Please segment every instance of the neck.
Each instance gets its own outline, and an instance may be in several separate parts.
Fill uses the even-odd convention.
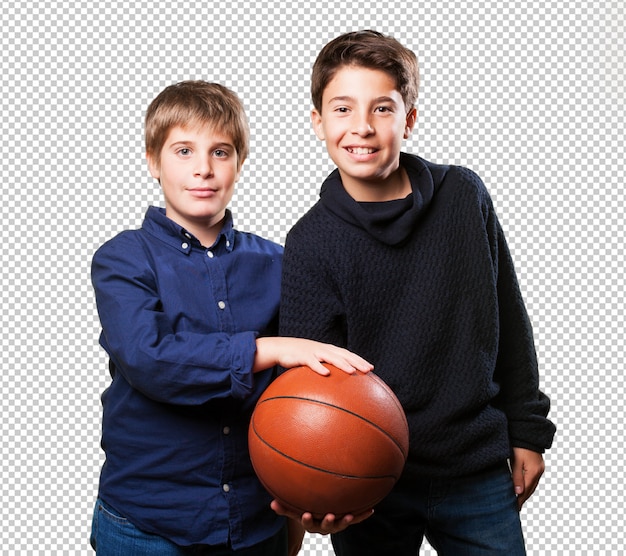
[[[208,247],[212,246],[215,242],[223,226],[223,219],[212,226],[207,227],[203,227],[187,228],[200,242],[204,247]]]

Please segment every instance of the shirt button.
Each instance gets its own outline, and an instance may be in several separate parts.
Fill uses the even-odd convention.
[[[187,249],[189,245],[187,244],[189,243],[183,242],[181,246],[183,250],[184,249]]]
[[[213,258],[214,257],[214,253],[211,251],[207,251],[207,255],[209,258]]]
[[[224,492],[228,493],[230,490],[230,486],[227,484],[223,484],[223,486],[222,487]]]
[[[226,242],[226,247],[230,247],[230,242],[228,239]]]
[[[223,429],[223,434],[225,435],[229,435],[231,431],[231,430],[229,426],[225,426]]]
[[[218,307],[223,310],[224,308],[225,310],[226,305],[224,301],[219,301],[218,303]]]

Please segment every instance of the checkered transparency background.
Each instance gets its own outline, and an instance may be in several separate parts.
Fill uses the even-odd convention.
[[[378,3],[244,2],[55,2],[11,3],[1,9],[2,156],[0,160],[2,233],[0,486],[1,550],[3,554],[89,554],[88,537],[100,466],[100,394],[108,384],[105,356],[97,344],[99,329],[89,274],[91,255],[101,243],[123,229],[139,226],[148,205],[161,203],[159,188],[149,177],[143,157],[142,120],[149,102],[164,86],[190,77],[219,81],[236,90],[244,100],[252,127],[252,149],[232,204],[238,227],[283,242],[288,229],[316,200],[320,181],[331,168],[327,155],[309,128],[309,74],[314,57],[326,40],[351,29],[374,28],[392,35],[417,52],[422,68],[418,124],[405,149],[434,161],[470,166],[485,179],[507,234],[534,327],[544,389],[554,401],[551,416],[559,428],[553,449],[546,455],[547,474],[522,513],[529,554],[621,554],[625,545],[623,514],[624,456],[624,238],[625,16],[622,2],[528,2],[383,2]],[[302,555],[333,554],[327,538],[307,535]],[[420,554],[435,554],[425,542]]]

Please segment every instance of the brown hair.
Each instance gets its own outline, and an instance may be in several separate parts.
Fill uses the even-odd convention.
[[[372,30],[364,30],[344,34],[327,43],[318,54],[313,66],[311,81],[311,95],[314,106],[321,114],[323,92],[340,67],[351,65],[384,71],[395,80],[396,87],[402,96],[407,112],[413,107],[417,99],[419,84],[419,71],[417,57],[412,51],[406,48],[394,38]]]
[[[249,153],[249,126],[242,103],[234,92],[219,84],[199,80],[195,81],[183,81],[167,87],[152,101],[147,110],[145,121],[145,138],[146,152],[159,161],[161,150],[170,130],[177,126],[183,127],[199,125],[207,125],[229,136],[237,151],[239,168]]]

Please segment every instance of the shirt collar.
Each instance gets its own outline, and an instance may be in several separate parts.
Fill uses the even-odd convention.
[[[147,210],[142,228],[149,233],[187,255],[191,251],[192,245],[201,246],[198,239],[184,228],[166,216],[164,208],[152,206]],[[215,242],[212,246],[203,246],[209,248],[213,248],[218,245],[222,238],[224,238],[224,247],[228,253],[234,249],[235,235],[232,213],[227,208],[223,226]]]

